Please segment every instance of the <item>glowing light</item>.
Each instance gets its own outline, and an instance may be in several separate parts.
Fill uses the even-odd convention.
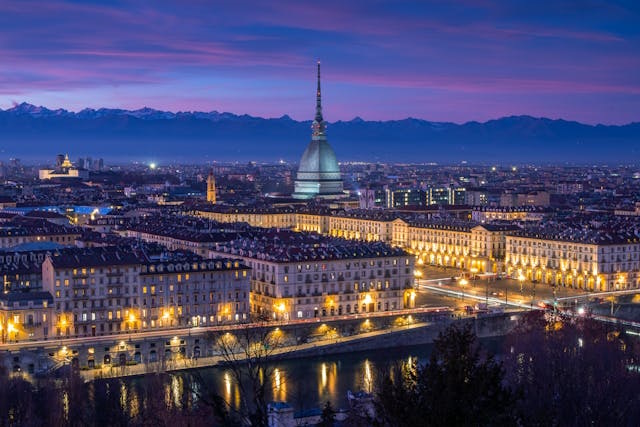
[[[230,396],[231,394],[231,381],[229,373],[226,373],[225,371],[224,377],[225,389],[227,396]]]
[[[370,295],[368,294],[366,294],[364,301],[365,304],[370,304],[372,301],[372,299]]]
[[[321,373],[322,387],[325,388],[327,384],[327,367],[325,363],[322,363],[321,368]]]
[[[281,376],[280,372],[278,368],[276,368],[274,372],[275,386],[277,390],[279,390],[281,386]]]
[[[156,169],[157,165],[157,164],[153,162],[149,164],[149,168],[153,170]]]
[[[372,376],[370,363],[368,359],[366,361],[365,359],[364,374],[364,379],[363,383],[366,392],[371,392],[372,386]]]

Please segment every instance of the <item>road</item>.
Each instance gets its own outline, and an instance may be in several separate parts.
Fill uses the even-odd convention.
[[[109,365],[97,370],[79,371],[85,380],[92,380],[98,378],[133,376],[142,375],[155,372],[167,372],[213,366],[229,360],[221,356],[210,356],[197,358],[183,358],[162,362],[141,363],[135,365],[115,366]],[[411,324],[367,332],[345,337],[336,337],[290,346],[285,346],[274,349],[267,357],[271,357],[316,348],[327,347],[351,342],[372,337],[390,334],[405,330],[427,327],[432,323],[422,322],[416,322]],[[246,355],[242,354],[233,354],[233,361],[242,361]]]
[[[456,269],[446,269],[429,266],[417,266],[420,277],[415,280],[422,292],[446,294],[457,299],[456,306],[472,305],[483,299],[491,303],[499,303],[522,308],[534,308],[540,301],[553,302],[554,296],[553,287],[549,285],[527,281],[520,282],[514,279],[500,279],[479,275],[474,279],[460,280],[461,271]],[[585,291],[562,287],[556,287],[556,296],[557,300],[576,298],[585,298]]]
[[[133,333],[125,332],[110,335],[78,337],[58,337],[45,340],[20,341],[0,345],[0,351],[13,351],[32,348],[56,348],[64,346],[73,346],[85,344],[93,345],[103,343],[111,343],[119,341],[137,340],[151,338],[170,338],[176,336],[180,337],[195,334],[201,334],[209,332],[230,332],[247,328],[280,327],[292,325],[298,325],[334,322],[344,320],[351,320],[384,317],[390,317],[443,312],[450,310],[448,306],[437,306],[379,312],[365,313],[349,315],[331,316],[307,319],[298,319],[286,321],[276,321],[218,326],[179,328],[155,330],[132,331]]]

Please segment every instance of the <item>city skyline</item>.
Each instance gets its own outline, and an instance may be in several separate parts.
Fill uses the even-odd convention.
[[[6,59],[0,67],[0,109],[22,102],[77,111],[85,107],[138,109],[145,106],[170,111],[222,111],[266,117],[279,117],[286,114],[299,121],[311,118],[314,106],[309,103],[309,75],[319,58],[328,82],[322,89],[329,106],[327,121],[348,120],[358,116],[368,120],[388,120],[409,117],[460,123],[523,114],[591,123],[622,124],[636,121],[640,103],[640,79],[638,75],[638,9],[626,2],[574,5],[543,1],[535,5],[461,2],[447,5],[424,3],[311,4],[289,3],[280,8],[271,5],[244,3],[213,7],[199,3],[176,7],[169,3],[143,7],[124,2],[108,6],[97,3],[37,2],[4,2],[0,7],[4,31],[0,50]]]

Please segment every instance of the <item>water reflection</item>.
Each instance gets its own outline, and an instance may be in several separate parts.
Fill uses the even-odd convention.
[[[227,402],[231,402],[231,380],[229,372],[225,372],[223,378],[224,378],[225,390],[225,399]]]
[[[122,381],[120,384],[120,406],[124,413],[126,413],[128,409],[128,390],[129,390],[126,386],[126,384]]]
[[[285,372],[278,368],[275,368],[273,377],[274,387],[274,400],[281,401],[287,401],[287,384]]]
[[[375,392],[377,371],[391,364],[396,364],[406,369],[412,367],[414,362],[425,361],[430,348],[425,346],[411,349],[396,349],[383,352],[364,352],[276,362],[260,373],[260,379],[266,382],[266,401],[287,401],[298,410],[317,408],[321,407],[329,400],[335,408],[347,408],[346,390]],[[218,393],[233,409],[239,409],[242,404],[241,388],[237,383],[237,378],[229,368],[209,368],[200,370],[199,375],[203,378],[202,387],[211,387],[213,392]],[[183,395],[189,395],[198,400],[188,381],[184,380],[188,374],[173,375],[164,382],[163,387],[165,403],[170,407],[180,406]],[[124,379],[127,390],[123,390],[119,387],[114,392],[126,397],[131,412],[139,411],[147,405],[144,400],[147,395],[141,391],[141,383],[135,379]],[[252,389],[247,383],[247,389]]]
[[[369,393],[373,391],[372,367],[372,365],[368,358],[363,361],[363,369],[361,389]],[[356,391],[358,388],[358,384],[356,384]]]
[[[323,400],[329,400],[336,394],[336,384],[338,381],[338,370],[336,362],[323,362],[319,364],[318,396]]]

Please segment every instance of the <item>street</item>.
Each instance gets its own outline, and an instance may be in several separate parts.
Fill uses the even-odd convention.
[[[461,308],[467,305],[474,305],[479,302],[486,302],[490,304],[503,304],[523,308],[536,308],[540,302],[552,303],[554,299],[554,290],[552,286],[545,284],[507,278],[499,279],[494,276],[488,276],[478,275],[474,278],[461,278],[462,273],[458,269],[427,266],[416,266],[416,282],[419,293],[416,298],[416,306],[445,305]],[[587,294],[585,291],[562,287],[556,287],[556,299],[569,299],[573,297],[583,297]]]

